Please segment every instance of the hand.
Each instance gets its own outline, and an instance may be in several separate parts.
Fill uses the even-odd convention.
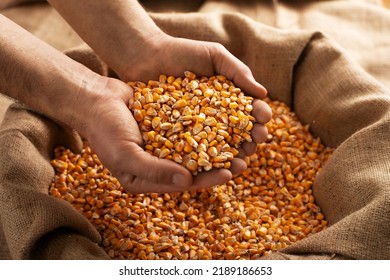
[[[132,89],[127,85],[119,80],[101,77],[101,79],[106,79],[102,86],[98,90],[101,94],[92,102],[88,101],[91,106],[85,117],[86,121],[85,129],[82,134],[87,140],[102,162],[119,181],[124,188],[126,190],[133,194],[154,192],[161,193],[188,190],[188,187],[192,185],[192,175],[188,170],[172,161],[164,159],[160,159],[145,152],[143,148],[143,141],[137,123],[128,108],[128,102],[133,93]]]
[[[172,75],[176,77],[183,76],[184,71],[189,70],[195,73],[199,76],[210,76],[216,74],[220,74],[224,75],[231,80],[247,94],[256,98],[253,103],[253,115],[257,121],[251,133],[254,142],[244,142],[240,151],[240,157],[243,158],[255,152],[257,147],[256,143],[260,143],[266,140],[268,132],[265,124],[271,119],[271,109],[267,104],[259,99],[266,96],[266,91],[264,87],[255,81],[249,68],[229,52],[220,44],[172,37],[165,34],[159,34],[155,38],[151,38],[137,49],[133,49],[132,55],[125,57],[124,61],[128,62],[128,66],[118,73],[121,78],[126,81],[133,81],[140,80],[146,82],[150,79],[157,79],[160,74]],[[196,185],[198,179],[202,182],[206,182],[216,176],[226,179],[230,176],[220,169],[216,175],[217,171],[201,174],[195,179],[194,184]],[[231,172],[234,175],[238,174],[247,168],[243,160],[235,159],[232,165]],[[134,55],[134,51],[137,51],[138,55]]]
[[[184,167],[172,161],[165,159],[160,159],[145,152],[143,148],[143,141],[137,123],[130,112],[127,105],[133,93],[131,88],[119,80],[101,77],[94,85],[103,85],[93,90],[101,93],[94,96],[93,102],[87,101],[91,105],[85,116],[86,123],[83,135],[87,140],[102,162],[119,181],[126,190],[133,194],[153,192],[162,193],[197,189],[203,187],[208,187],[224,183],[232,177],[231,171],[223,169],[215,169],[208,172],[204,172],[195,177]],[[239,168],[245,168],[245,162],[240,159],[233,159],[233,165]],[[102,84],[101,80],[106,80]],[[86,94],[81,96],[90,96]]]

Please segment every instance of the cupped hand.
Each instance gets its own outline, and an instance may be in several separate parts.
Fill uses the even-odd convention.
[[[220,44],[211,42],[199,41],[181,38],[175,38],[162,33],[156,38],[151,38],[137,49],[137,55],[132,55],[123,59],[127,64],[121,69],[119,69],[118,74],[123,81],[145,81],[158,79],[160,74],[172,75],[176,77],[183,76],[184,71],[188,70],[193,72],[200,76],[208,76],[219,74],[226,76],[228,79],[234,82],[236,86],[241,88],[245,93],[254,97],[252,116],[257,120],[251,132],[253,142],[244,142],[241,147],[239,157],[234,160],[229,173],[227,170],[213,170],[210,172],[203,172],[194,178],[193,186],[205,187],[212,186],[217,180],[219,184],[228,181],[231,177],[240,173],[246,169],[244,157],[252,154],[256,151],[257,143],[264,142],[267,138],[268,132],[265,125],[271,118],[271,109],[264,101],[260,100],[266,96],[267,92],[265,88],[255,80],[249,68]]]
[[[133,94],[132,89],[126,84],[116,79],[108,78],[104,78],[106,81],[103,88],[98,90],[102,93],[94,101],[86,115],[87,122],[86,127],[82,134],[88,141],[90,146],[96,153],[103,164],[119,181],[126,191],[134,194],[139,193],[149,193],[154,192],[158,193],[182,191],[193,188],[193,179],[191,173],[185,168],[172,161],[165,159],[160,159],[145,152],[143,148],[143,140],[137,124],[128,107],[128,103]]]
[[[156,193],[175,192],[198,189],[202,187],[208,187],[224,183],[232,177],[231,172],[227,170],[214,170],[195,177],[184,167],[168,159],[161,159],[151,155],[144,151],[143,144],[143,140],[137,124],[128,107],[128,103],[133,94],[132,90],[127,84],[115,79],[108,78],[105,84],[105,88],[101,90],[102,94],[95,100],[86,114],[87,124],[82,134],[88,141],[91,147],[96,153],[103,164],[119,181],[125,190],[133,194],[140,193]]]

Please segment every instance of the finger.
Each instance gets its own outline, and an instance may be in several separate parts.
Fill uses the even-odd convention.
[[[262,143],[266,141],[268,137],[268,130],[266,126],[258,123],[256,123],[253,128],[251,132],[251,135],[253,142],[243,142],[240,148],[241,149],[238,149],[239,153],[238,157],[241,158],[251,155],[255,153],[257,149],[257,143]]]
[[[229,170],[225,169],[221,168],[223,169],[213,169],[209,171],[200,173],[196,176],[194,177],[193,186],[194,187],[198,189],[201,188],[206,188],[226,183],[227,182],[232,178],[232,174]]]
[[[268,136],[268,131],[267,126],[256,122],[251,131],[251,136],[254,143],[262,143],[266,141]]]
[[[226,169],[214,169],[210,171],[200,173],[196,176],[194,176],[194,183],[190,186],[186,187],[173,185],[169,185],[157,184],[136,176],[128,174],[123,174],[120,176],[118,178],[123,188],[130,193],[134,194],[147,193],[167,193],[187,191],[199,189],[203,188],[207,188],[223,184],[229,181],[232,177],[232,171],[237,175],[241,173],[246,169],[246,165],[244,161],[239,159],[234,159],[232,163],[231,171]]]
[[[242,173],[247,167],[246,162],[242,159],[238,158],[234,158],[232,161],[232,164],[230,170],[233,176],[233,177],[238,175]]]
[[[122,160],[120,170],[131,173],[135,176],[158,185],[171,185],[183,187],[190,186],[192,183],[192,175],[186,168],[172,161],[165,159],[160,159],[146,152],[138,145],[132,142],[128,142],[126,151],[130,155],[127,160]]]
[[[118,180],[119,180],[123,188],[128,192],[132,194],[156,193],[160,194],[165,193],[180,192],[185,190],[189,190],[189,187],[185,188],[181,186],[173,185],[169,185],[159,184],[152,182],[146,180],[140,177],[137,177],[128,173],[118,176]]]
[[[242,148],[244,157],[251,155],[255,153],[257,148],[257,144],[254,142],[245,142],[242,144]]]
[[[240,147],[239,149],[238,147],[238,152],[239,152],[237,156],[237,157],[242,159],[246,157],[247,156],[246,152],[242,147],[245,143],[249,143],[247,142],[243,142]]]
[[[212,53],[215,67],[218,73],[225,75],[226,77],[234,82],[236,86],[241,88],[244,92],[255,97],[259,98],[263,98],[267,95],[267,91],[264,86],[263,86],[255,80],[251,71],[245,64],[233,55],[225,48],[219,44],[213,49],[216,53]]]
[[[256,121],[262,124],[264,124],[270,121],[272,117],[272,111],[270,107],[267,103],[263,101],[258,99],[254,99],[252,104],[253,108],[251,114],[255,117]]]

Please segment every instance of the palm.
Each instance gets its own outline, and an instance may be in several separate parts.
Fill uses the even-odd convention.
[[[94,140],[93,147],[102,159],[102,162],[111,163],[108,167],[120,181],[125,188],[131,192],[169,192],[183,190],[181,185],[172,186],[168,183],[176,173],[186,174],[187,190],[189,183],[193,188],[206,187],[224,183],[231,178],[232,174],[242,173],[246,166],[244,161],[238,158],[234,160],[230,172],[222,169],[203,172],[192,179],[188,170],[174,162],[153,157],[142,150],[142,139],[137,124],[126,107],[130,94],[123,94],[121,106],[117,104],[115,113],[108,113],[105,119],[109,122],[105,125],[96,124],[97,132],[101,135]],[[265,90],[255,82],[248,68],[224,49],[221,45],[213,43],[174,38],[170,37],[166,40],[161,42],[159,50],[152,54],[146,50],[143,55],[130,58],[128,71],[119,74],[123,81],[142,81],[155,80],[162,74],[177,76],[183,76],[185,70],[189,70],[200,76],[210,76],[218,73],[226,76],[244,89],[246,88],[251,95],[261,97],[265,96]],[[267,134],[264,124],[270,117],[267,106],[262,103],[255,103],[253,112],[259,123],[254,126],[252,137],[257,142],[263,142]],[[255,143],[244,143],[241,153],[242,156],[253,153],[256,146]],[[105,139],[103,135],[110,135],[110,139]],[[116,142],[116,146],[109,145]],[[115,108],[111,105],[111,110]]]

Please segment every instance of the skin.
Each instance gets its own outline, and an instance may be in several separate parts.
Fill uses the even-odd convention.
[[[257,121],[251,133],[253,140],[257,143],[244,143],[240,151],[240,158],[256,152],[256,144],[266,140],[267,132],[265,125],[271,118],[271,111],[268,105],[260,99],[266,96],[267,92],[263,86],[254,80],[249,68],[231,54],[221,44],[171,37],[160,30],[137,1],[73,0],[66,1],[50,0],[50,4],[64,17],[75,30],[118,75],[120,79],[104,77],[97,74],[48,45],[6,18],[0,15],[0,66],[0,92],[20,101],[51,118],[68,125],[76,130],[86,139],[104,164],[130,193],[171,192],[196,189],[224,183],[231,179],[233,175],[241,173],[246,167],[245,161],[238,157],[234,159],[230,170],[220,169],[202,173],[194,177],[187,169],[171,161],[151,156],[142,149],[142,138],[136,122],[126,105],[134,92],[125,82],[130,81],[156,79],[162,73],[169,75],[182,76],[185,70],[191,70],[199,76],[210,76],[217,73],[224,75],[231,80],[246,93],[256,98],[253,104],[253,114]]]

